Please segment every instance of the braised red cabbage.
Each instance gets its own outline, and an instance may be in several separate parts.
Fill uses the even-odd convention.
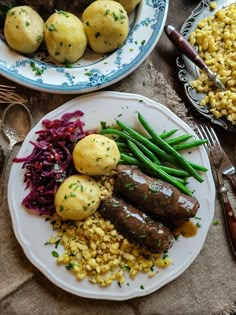
[[[22,205],[27,208],[34,211],[39,214],[52,214],[55,212],[54,201],[54,197],[58,187],[63,180],[72,174],[73,170],[72,152],[76,143],[86,135],[83,129],[84,123],[77,117],[81,117],[84,113],[78,110],[72,113],[67,113],[62,116],[61,119],[50,120],[46,119],[41,122],[44,129],[35,132],[38,136],[35,142],[29,141],[34,147],[31,154],[22,158],[16,158],[12,161],[23,163],[22,168],[26,170],[24,177],[24,181],[26,184],[26,189],[30,190],[29,194],[22,200]],[[71,119],[75,117],[75,121]]]

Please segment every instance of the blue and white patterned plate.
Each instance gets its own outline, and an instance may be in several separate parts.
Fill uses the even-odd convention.
[[[0,36],[0,74],[15,82],[30,88],[47,92],[74,94],[89,92],[103,88],[116,82],[128,75],[140,65],[150,53],[155,46],[163,30],[167,15],[169,0],[141,0],[141,3],[129,17],[130,28],[127,40],[123,46],[111,54],[105,55],[94,54],[88,47],[84,56],[77,63],[73,64],[73,68],[67,68],[55,63],[43,52],[39,52],[27,57],[9,49],[5,41],[3,36]],[[44,71],[41,75],[36,75],[35,67]]]

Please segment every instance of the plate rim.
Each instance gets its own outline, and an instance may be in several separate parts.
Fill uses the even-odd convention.
[[[130,74],[147,58],[154,48],[158,41],[163,31],[168,12],[169,4],[169,0],[159,0],[158,3],[159,14],[162,18],[161,23],[156,17],[155,26],[158,22],[158,27],[151,26],[152,31],[149,40],[145,45],[148,45],[146,49],[140,47],[138,49],[142,51],[127,63],[124,63],[122,67],[118,68],[115,73],[107,75],[106,73],[101,74],[107,78],[101,83],[97,82],[93,83],[86,81],[86,86],[80,87],[83,82],[79,82],[80,77],[76,78],[78,82],[69,86],[68,82],[63,82],[59,85],[45,83],[41,82],[43,80],[39,78],[34,79],[28,75],[27,77],[21,74],[18,74],[16,69],[11,70],[7,68],[7,61],[0,58],[0,72],[5,77],[16,83],[32,89],[44,92],[62,94],[80,94],[95,91],[109,86],[121,80]],[[13,51],[7,47],[4,49],[9,49],[9,51],[16,55],[15,63],[17,62],[17,58],[23,61],[32,61],[39,65],[38,61],[30,58],[31,57],[24,56]],[[153,1],[149,0],[140,0],[143,2],[139,4],[137,15],[140,15],[141,9],[143,13],[145,9]],[[76,68],[71,69],[58,66],[52,69],[54,70],[56,76],[58,69],[64,69],[66,75],[73,76],[73,72],[76,72]],[[120,49],[118,49],[113,53],[107,56],[108,58],[117,54],[117,58],[120,58],[119,53]],[[126,42],[129,40],[135,31],[134,27],[129,34]],[[83,67],[78,67],[85,69],[91,67],[94,69],[90,64]],[[0,46],[4,45],[2,40],[0,38]],[[125,47],[129,44],[125,43],[121,48]],[[104,62],[105,58],[98,62]],[[153,9],[155,8],[153,3]]]
[[[42,266],[30,251],[26,244],[22,238],[21,234],[17,227],[17,213],[13,209],[14,207],[12,198],[8,198],[9,207],[14,233],[26,256],[33,265],[39,270],[55,285],[66,291],[79,296],[87,298],[120,301],[128,300],[133,298],[147,295],[154,292],[175,279],[183,273],[189,267],[199,254],[204,244],[214,216],[215,208],[215,188],[208,158],[205,162],[206,162],[209,169],[207,176],[208,179],[211,183],[212,203],[210,204],[212,208],[209,213],[208,222],[208,227],[204,233],[201,245],[195,253],[191,255],[191,259],[187,261],[185,265],[179,268],[178,272],[172,273],[165,279],[161,281],[162,283],[157,287],[152,287],[148,290],[139,291],[135,290],[128,295],[115,296],[111,294],[107,296],[102,295],[105,291],[99,295],[95,294],[90,294],[86,292],[79,292],[67,284],[66,286],[58,280],[55,276],[51,275],[47,268],[43,269]],[[57,115],[58,109],[62,112],[58,115],[64,114],[64,109],[70,108],[70,104],[77,100],[81,103],[83,99],[87,99],[93,97],[97,98],[98,97],[117,97],[141,99],[147,102],[146,106],[153,106],[158,112],[159,107],[170,115],[184,124],[184,127],[192,131],[192,133],[196,135],[194,131],[182,120],[162,104],[154,101],[144,96],[138,94],[107,91],[100,91],[98,92],[94,92],[79,96],[68,101],[54,110],[42,117],[26,138],[25,143],[32,138],[32,134],[37,130],[43,119],[50,117],[50,115]],[[13,167],[12,167],[9,178],[8,189],[8,196],[11,196],[11,186],[14,179],[12,171]],[[204,148],[204,150],[205,157],[208,156]],[[14,168],[17,167],[21,167],[15,164]]]

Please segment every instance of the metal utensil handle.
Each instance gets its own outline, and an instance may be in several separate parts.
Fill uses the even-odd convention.
[[[8,164],[9,159],[13,148],[12,144],[10,143],[5,153],[4,162],[0,178],[0,207],[3,203],[4,197],[4,185],[6,177],[6,171]]]
[[[183,35],[171,25],[166,25],[164,29],[167,36],[172,42],[175,46],[179,48],[183,53],[187,57],[198,67],[201,69],[203,69],[207,67],[205,63],[186,39],[185,39]]]
[[[223,192],[221,192],[222,201],[223,205],[225,220],[229,237],[230,241],[233,251],[233,252],[236,257],[236,218],[234,214],[234,212],[232,208],[227,195],[227,191]]]

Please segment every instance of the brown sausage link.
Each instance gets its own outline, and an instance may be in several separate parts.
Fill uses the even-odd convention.
[[[103,217],[109,220],[113,223],[115,227],[123,236],[132,241],[134,241],[153,252],[162,252],[166,250],[171,246],[173,240],[169,228],[163,225],[162,223],[154,221],[143,212],[126,203],[125,201],[119,198],[113,196],[111,197],[107,197],[102,203],[100,207],[100,211]]]
[[[177,221],[193,217],[195,216],[198,208],[199,208],[199,204],[196,198],[184,194],[172,185],[159,179],[153,178],[141,172],[138,168],[133,166],[119,165],[117,169],[118,171],[117,178],[115,184],[115,192],[121,195],[132,204],[142,210],[152,218],[162,221],[168,225],[174,225]]]

